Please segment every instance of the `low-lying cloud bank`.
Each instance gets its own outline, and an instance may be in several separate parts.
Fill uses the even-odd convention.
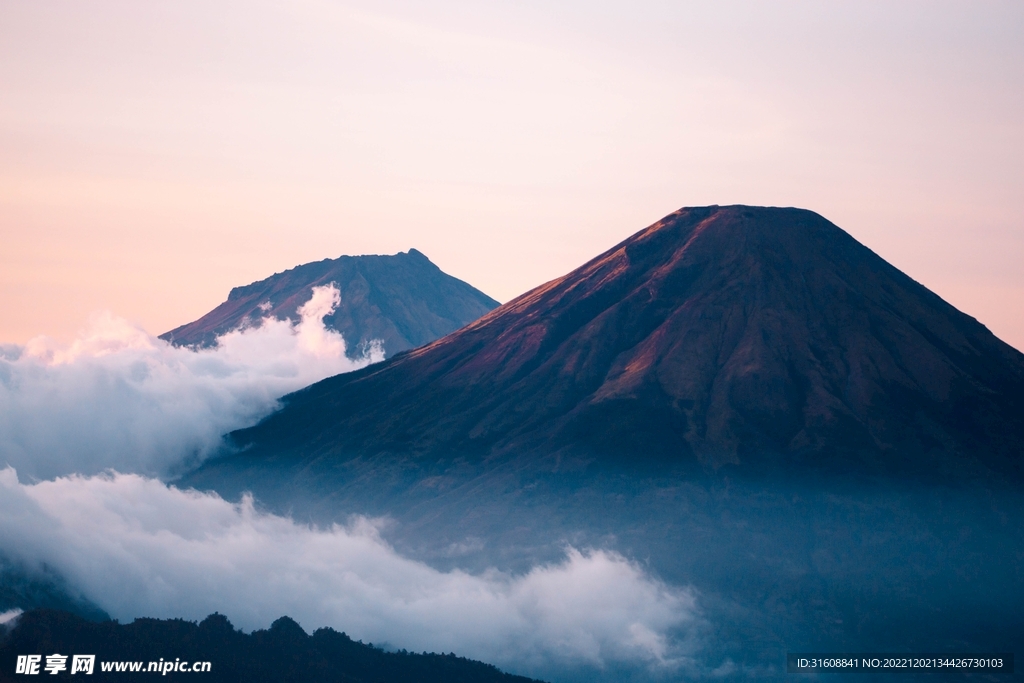
[[[337,287],[314,287],[311,298],[299,311],[299,322],[265,319],[261,326],[221,335],[215,348],[199,350],[175,347],[108,313],[94,315],[88,329],[71,345],[62,347],[41,336],[22,346],[0,346],[0,468],[9,463],[25,478],[46,479],[75,473],[94,474],[108,469],[157,476],[175,475],[196,464],[219,447],[221,435],[256,422],[274,409],[279,397],[329,376],[354,370],[384,357],[378,346],[370,349],[366,357],[354,361],[346,357],[345,341],[339,333],[325,328],[321,320],[339,304]]]
[[[249,498],[234,505],[212,494],[180,490],[138,475],[71,476],[29,485],[20,483],[14,469],[0,470],[0,545],[30,566],[46,563],[113,616],[127,621],[137,616],[199,618],[218,610],[246,629],[266,627],[278,616],[289,614],[308,629],[329,625],[362,640],[415,650],[450,651],[527,671],[550,665],[640,664],[663,670],[684,666],[689,649],[684,633],[697,623],[694,595],[688,590],[671,587],[649,577],[639,566],[612,552],[568,550],[564,561],[515,576],[493,570],[477,576],[460,571],[442,572],[398,555],[379,535],[373,522],[359,517],[346,526],[318,529],[256,510]]]

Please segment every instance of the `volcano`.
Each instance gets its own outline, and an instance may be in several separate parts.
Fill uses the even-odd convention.
[[[298,320],[297,309],[309,300],[311,287],[333,284],[338,287],[342,302],[324,321],[325,325],[343,334],[351,353],[358,355],[372,342],[379,341],[388,356],[427,343],[458,329],[498,306],[498,302],[466,283],[443,272],[417,249],[406,252],[388,256],[378,255],[346,256],[304,264],[257,282],[231,290],[226,301],[199,319],[163,334],[161,338],[178,345],[201,347],[213,345],[219,335],[244,326],[258,325],[265,316]]]
[[[820,216],[801,209],[714,206],[676,211],[566,275],[526,293],[446,337],[351,374],[330,378],[285,398],[283,407],[259,424],[229,436],[235,447],[178,482],[235,499],[247,491],[269,509],[319,524],[347,523],[350,515],[371,515],[395,550],[444,570],[524,572],[563,557],[566,547],[607,549],[633,559],[670,584],[693,587],[699,597],[694,655],[710,676],[736,665],[726,680],[785,677],[786,652],[1013,652],[1024,648],[1024,498],[1021,467],[1024,438],[1024,356]]]
[[[257,426],[231,435],[243,459],[301,463],[398,458],[426,466],[439,462],[497,462],[528,457],[548,469],[588,467],[593,463],[629,468],[653,466],[704,471],[828,470],[952,477],[990,475],[1020,479],[1024,438],[1024,356],[822,217],[800,208],[712,207],[680,209],[562,277],[534,289],[446,337],[359,372],[330,378],[286,398],[284,408]]]

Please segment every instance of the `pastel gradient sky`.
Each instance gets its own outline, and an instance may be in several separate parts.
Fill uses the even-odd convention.
[[[94,310],[109,309],[158,334],[207,312],[232,288],[307,261],[352,254],[421,250],[441,267],[503,301],[563,273],[680,206],[738,203],[805,207],[819,212],[1018,348],[1024,348],[1024,5],[1016,1],[711,2],[566,0],[288,1],[0,0],[0,342],[22,342],[41,333],[68,340]]]

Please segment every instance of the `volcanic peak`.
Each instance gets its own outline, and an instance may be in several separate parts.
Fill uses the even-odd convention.
[[[351,354],[358,355],[373,341],[380,340],[388,356],[434,340],[464,325],[497,306],[498,302],[464,282],[444,273],[418,250],[410,249],[406,254],[346,256],[301,265],[248,285],[231,289],[226,301],[199,319],[164,334],[162,338],[179,345],[206,346],[215,343],[218,335],[246,325],[258,325],[265,316],[297,319],[297,309],[308,301],[313,287],[333,284],[340,290],[341,302],[337,309],[324,319],[327,326],[342,333]]]

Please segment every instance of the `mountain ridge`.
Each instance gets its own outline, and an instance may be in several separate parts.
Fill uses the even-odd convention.
[[[236,629],[225,616],[215,612],[198,623],[179,619],[138,618],[124,625],[112,620],[91,621],[71,613],[49,609],[37,609],[20,614],[10,629],[0,625],[0,681],[15,680],[7,675],[14,670],[17,655],[42,652],[89,653],[95,657],[89,680],[124,680],[126,672],[109,666],[114,663],[138,663],[140,672],[157,674],[171,681],[191,678],[193,673],[202,673],[203,680],[234,683],[298,681],[305,683],[397,683],[413,680],[423,683],[540,683],[531,678],[504,673],[492,665],[451,654],[418,653],[401,650],[389,652],[325,626],[308,635],[298,623],[286,616],[275,620],[269,628],[246,633]],[[185,668],[175,670],[178,662]],[[169,651],[176,659],[166,658]]]

